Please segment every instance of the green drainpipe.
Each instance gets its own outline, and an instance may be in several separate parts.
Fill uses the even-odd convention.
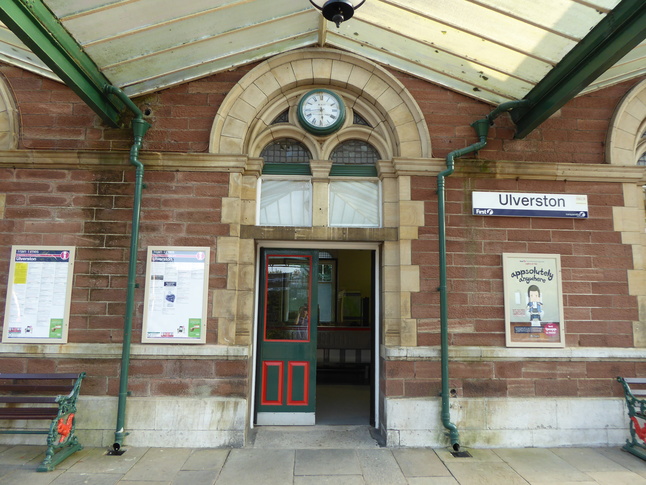
[[[438,174],[437,188],[438,198],[438,227],[439,249],[440,283],[438,290],[440,294],[441,355],[442,398],[441,415],[443,425],[448,431],[451,447],[456,451],[460,449],[458,428],[451,422],[449,400],[448,343],[448,306],[447,283],[446,239],[445,202],[445,178],[451,175],[454,171],[454,160],[467,154],[477,151],[486,146],[489,127],[493,124],[494,119],[504,112],[526,104],[525,100],[519,100],[501,104],[485,117],[471,124],[475,131],[479,141],[467,147],[450,152],[446,157],[447,168]]]
[[[116,430],[113,451],[118,452],[127,434],[124,430],[126,406],[126,400],[128,393],[128,375],[129,371],[132,325],[134,306],[135,283],[139,233],[141,201],[143,184],[144,166],[139,160],[138,155],[142,145],[143,138],[151,125],[143,119],[143,112],[118,88],[107,84],[104,89],[106,94],[114,94],[134,113],[135,117],[132,122],[134,141],[130,151],[130,163],[136,167],[136,175],[132,222],[126,302],[123,343]]]

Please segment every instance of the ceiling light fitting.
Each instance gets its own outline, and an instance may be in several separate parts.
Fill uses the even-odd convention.
[[[358,2],[354,2],[347,0],[328,0],[321,6],[314,2],[314,0],[310,0],[310,3],[316,8],[322,12],[324,18],[335,23],[338,29],[341,22],[348,20],[353,16],[355,11],[365,3],[365,0]]]

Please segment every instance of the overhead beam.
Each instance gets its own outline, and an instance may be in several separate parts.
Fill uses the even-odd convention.
[[[584,89],[631,50],[646,38],[646,0],[623,0],[603,19],[523,98],[528,101],[527,107],[517,108],[509,112],[516,125],[515,138],[523,138]]]
[[[104,87],[110,83],[78,44],[40,0],[1,0],[0,5],[0,20],[83,100],[86,104],[106,122],[112,126],[117,127],[121,125],[121,113],[124,107],[123,103],[115,97],[104,93]]]

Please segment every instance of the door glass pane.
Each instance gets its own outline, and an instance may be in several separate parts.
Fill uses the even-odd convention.
[[[335,292],[335,284],[336,280],[335,273],[335,262],[331,261],[324,261],[319,258],[318,275],[318,295],[319,323],[323,322],[325,323],[334,322],[335,318],[335,305],[336,301]]]
[[[265,340],[286,340],[309,341],[310,314],[311,308],[310,298],[311,292],[311,272],[312,262],[309,256],[296,257],[284,256],[274,256],[268,255],[267,260],[265,298],[266,305],[265,312]]]

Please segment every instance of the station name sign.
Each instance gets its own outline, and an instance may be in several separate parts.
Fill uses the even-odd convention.
[[[571,218],[584,219],[588,218],[588,210],[587,195],[522,193],[510,192],[474,192],[472,194],[472,214],[480,216],[501,216]]]

